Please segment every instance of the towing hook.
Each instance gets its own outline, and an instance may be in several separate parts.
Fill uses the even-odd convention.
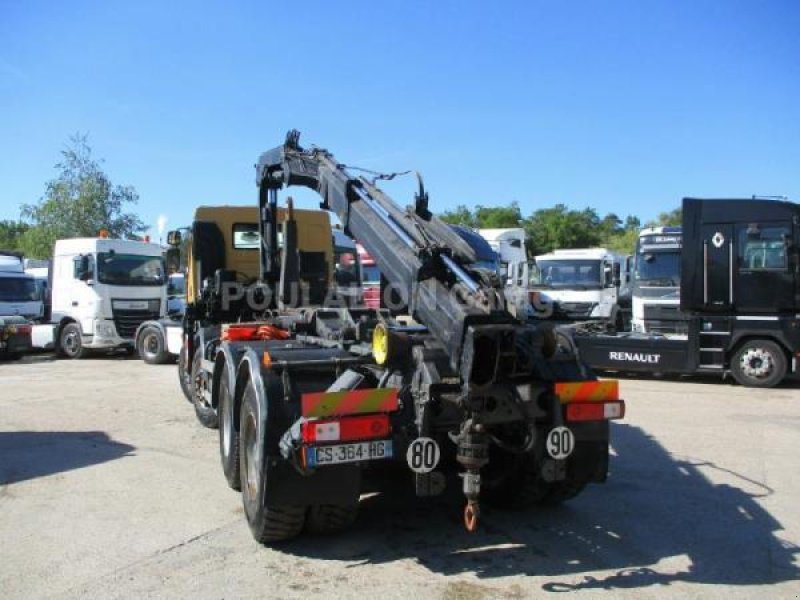
[[[466,530],[470,533],[474,533],[477,529],[480,510],[477,502],[469,500],[464,510],[464,522]]]

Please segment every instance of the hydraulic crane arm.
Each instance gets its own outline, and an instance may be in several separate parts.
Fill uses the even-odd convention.
[[[285,144],[262,154],[256,167],[263,223],[270,224],[270,206],[276,204],[277,190],[284,186],[300,185],[317,191],[322,198],[321,207],[335,212],[348,233],[358,240],[374,259],[391,286],[399,293],[415,319],[426,326],[431,334],[442,344],[454,369],[459,370],[466,379],[471,379],[472,363],[481,360],[497,361],[497,344],[481,344],[469,339],[471,326],[514,324],[514,317],[507,311],[501,285],[470,265],[476,260],[472,249],[451,229],[428,211],[427,197],[421,184],[415,207],[403,210],[369,180],[353,175],[326,150],[315,148],[304,150],[298,144],[299,133],[289,132]],[[274,280],[278,265],[274,233],[267,226],[263,232],[265,239],[262,267],[266,278]],[[476,357],[484,347],[492,356]]]

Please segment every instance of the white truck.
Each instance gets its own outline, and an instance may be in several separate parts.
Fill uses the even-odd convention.
[[[18,316],[31,321],[40,321],[43,317],[44,311],[42,295],[38,287],[34,276],[25,272],[22,255],[18,253],[0,251],[0,316]]]
[[[680,311],[680,295],[682,232],[682,227],[653,227],[643,229],[639,235],[636,246],[632,292],[633,298],[632,302],[633,310],[632,328],[634,332],[684,336],[688,333],[688,317]]]
[[[158,319],[166,314],[167,301],[166,288],[166,274],[161,245],[155,243],[99,237],[58,240],[55,245],[51,276],[52,316],[50,324],[34,328],[34,346],[54,347],[59,355],[69,358],[83,358],[92,350],[123,348],[130,353],[134,352],[134,337],[140,325],[145,321]]]
[[[530,275],[530,267],[527,255],[525,230],[521,228],[491,228],[487,229],[479,229],[478,233],[486,240],[497,255],[501,276],[505,277],[506,287],[527,288]]]
[[[554,305],[553,319],[566,321],[604,321],[621,331],[629,329],[631,306],[631,277],[632,257],[618,254],[604,248],[589,248],[585,249],[559,249],[547,254],[536,256],[536,269],[532,271],[531,286],[541,291]]]

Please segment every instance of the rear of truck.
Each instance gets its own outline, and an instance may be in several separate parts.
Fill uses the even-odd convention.
[[[235,279],[224,230],[199,236],[196,221],[192,248],[217,261],[212,268],[204,260],[189,279],[190,299],[185,326],[184,386],[204,425],[218,427],[222,468],[229,485],[242,493],[245,515],[255,539],[268,544],[288,539],[305,530],[330,532],[344,528],[355,519],[365,474],[399,462],[419,496],[438,496],[448,485],[460,485],[465,497],[464,524],[472,532],[477,527],[482,502],[509,505],[556,503],[576,496],[587,484],[606,480],[611,420],[625,415],[616,382],[598,382],[567,345],[561,344],[549,324],[523,323],[508,310],[498,275],[481,267],[471,247],[430,213],[421,177],[414,207],[402,211],[368,179],[353,176],[324,149],[301,150],[293,133],[285,145],[263,154],[256,169],[259,188],[258,227],[258,277]],[[332,282],[331,256],[308,248],[307,226],[298,218],[299,210],[277,208],[277,191],[285,185],[303,185],[321,193],[322,207],[336,214],[346,232],[366,247],[397,301],[392,312],[364,307],[330,306],[326,301]],[[237,285],[244,298],[261,290],[272,302],[255,311],[251,303],[225,304],[225,283]],[[293,302],[290,291],[298,288],[305,291],[303,302]]]

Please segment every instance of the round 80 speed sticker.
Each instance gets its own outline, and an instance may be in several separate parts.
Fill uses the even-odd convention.
[[[436,441],[430,438],[425,437],[421,437],[414,440],[409,444],[406,456],[410,469],[416,473],[429,473],[437,466],[440,458],[440,450]]]
[[[562,426],[554,428],[548,432],[546,439],[546,447],[548,454],[554,459],[558,460],[568,458],[574,449],[575,444],[574,435],[568,428]]]

